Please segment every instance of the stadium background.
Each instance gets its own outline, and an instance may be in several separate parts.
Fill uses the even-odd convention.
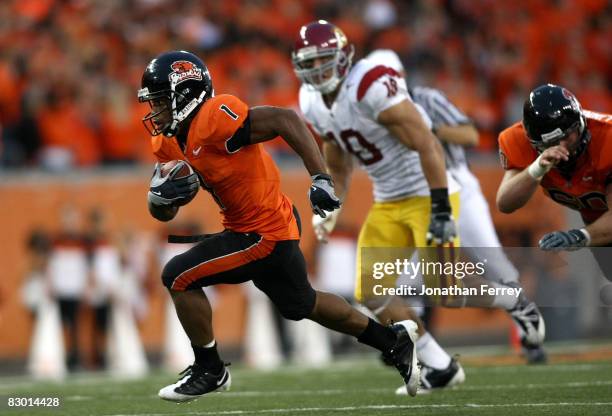
[[[160,0],[100,1],[13,0],[0,2],[0,178],[1,275],[0,284],[0,361],[23,362],[27,355],[33,321],[22,301],[20,292],[29,260],[26,244],[31,231],[38,228],[56,233],[62,210],[68,203],[85,212],[95,207],[107,213],[109,235],[118,240],[126,231],[143,237],[161,234],[166,230],[146,213],[145,196],[152,160],[147,135],[139,119],[148,109],[136,102],[135,94],[145,64],[164,49],[188,49],[202,56],[210,69],[216,91],[237,95],[250,105],[269,104],[296,108],[298,83],[292,71],[289,55],[297,28],[315,18],[327,18],[340,26],[357,48],[357,58],[376,48],[390,48],[399,53],[406,67],[410,84],[430,85],[440,89],[473,119],[481,134],[481,144],[469,156],[491,206],[502,172],[496,160],[496,133],[520,118],[522,102],[529,89],[544,82],[556,82],[573,91],[586,109],[610,112],[611,9],[606,0],[505,2],[493,1],[399,1],[377,0],[344,2],[335,0],[179,1]],[[544,291],[551,297],[579,296],[575,307],[546,310],[551,339],[609,336],[610,310],[598,308],[597,290],[577,280],[591,276],[567,275],[563,281],[545,287],[532,270],[525,285],[532,294]],[[433,329],[445,343],[507,343],[510,322],[503,313],[483,310],[439,311]],[[575,217],[539,195],[528,207],[510,216],[492,212],[502,241],[510,246],[530,246],[542,232],[571,224]],[[246,296],[240,287],[221,288],[214,322],[223,347],[240,349],[244,334]],[[305,193],[309,181],[300,163],[278,139],[267,147],[283,168],[283,186],[307,221],[310,216]],[[162,347],[162,300],[165,295],[154,275],[150,309],[140,328],[148,352],[156,352]],[[343,213],[346,228],[357,229],[370,201],[368,179],[358,173],[346,206]],[[195,222],[208,231],[219,230],[218,214],[212,201],[203,194],[180,214],[178,222]],[[316,247],[311,230],[306,226],[302,244],[316,279],[315,255]]]

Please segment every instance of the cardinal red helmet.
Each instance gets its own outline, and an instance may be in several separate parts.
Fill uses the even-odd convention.
[[[301,27],[292,52],[292,61],[296,75],[302,82],[311,85],[323,94],[333,92],[348,73],[351,66],[354,50],[353,45],[348,43],[346,35],[336,26],[324,20],[317,20]]]

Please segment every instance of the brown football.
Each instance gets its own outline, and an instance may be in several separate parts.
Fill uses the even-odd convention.
[[[182,160],[172,160],[162,164],[161,171],[161,176],[165,178],[176,165],[182,165],[178,169],[179,169],[177,173],[174,177],[179,178],[185,177],[190,175],[194,172],[192,168],[186,161]]]

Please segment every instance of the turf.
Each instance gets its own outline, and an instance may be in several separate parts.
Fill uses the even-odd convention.
[[[119,381],[103,376],[76,376],[61,384],[34,382],[23,379],[0,379],[0,392],[3,402],[0,413],[8,415],[42,415],[53,414],[85,416],[90,415],[368,415],[555,415],[612,415],[612,362],[566,363],[541,366],[466,366],[467,382],[459,388],[416,397],[397,397],[392,393],[400,383],[400,377],[371,358],[340,362],[319,370],[305,370],[298,367],[285,367],[276,371],[264,372],[232,367],[233,384],[231,392],[214,394],[191,403],[179,405],[162,401],[156,397],[157,389],[175,379],[173,375],[157,373],[138,381]],[[62,403],[60,409],[25,408],[9,410],[5,404],[8,396],[61,397]]]

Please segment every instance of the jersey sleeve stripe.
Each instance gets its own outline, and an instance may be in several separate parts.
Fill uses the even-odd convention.
[[[365,95],[372,84],[377,80],[383,76],[388,74],[393,76],[400,77],[400,75],[395,69],[381,65],[378,65],[365,73],[359,84],[357,94],[357,100],[361,101]]]

